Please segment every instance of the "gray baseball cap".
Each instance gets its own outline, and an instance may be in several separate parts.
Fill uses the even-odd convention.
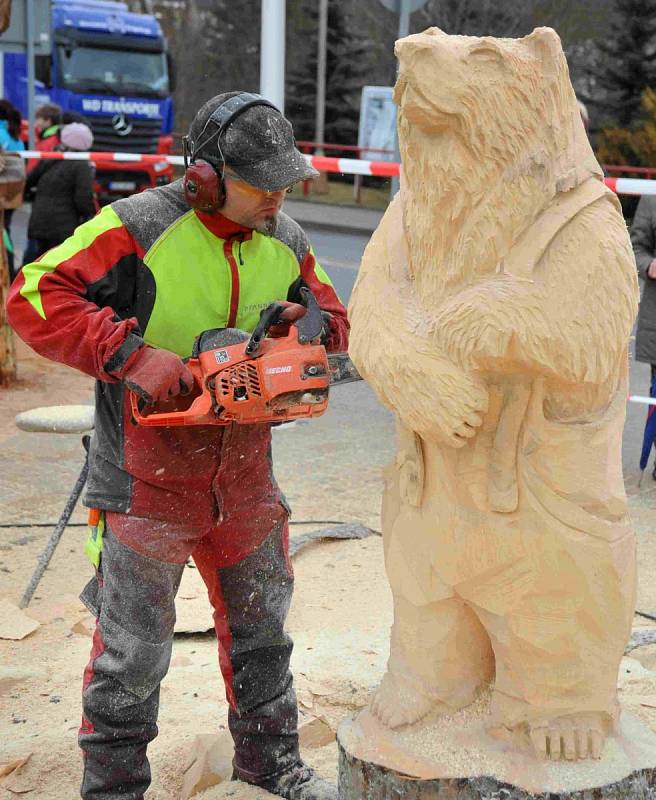
[[[220,169],[223,162],[243,180],[264,191],[280,191],[299,181],[317,177],[319,173],[311,166],[296,147],[291,124],[278,109],[269,104],[255,103],[259,99],[269,102],[257,95],[237,92],[230,92],[215,96],[203,105],[192,122],[189,133],[189,146],[193,158],[202,158]],[[240,95],[246,102],[219,135],[220,124],[211,116],[227,101]]]

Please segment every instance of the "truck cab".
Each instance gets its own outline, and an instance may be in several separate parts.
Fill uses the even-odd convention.
[[[93,151],[168,155],[172,145],[173,112],[171,98],[171,73],[166,41],[155,16],[130,12],[126,3],[104,0],[52,0],[52,55],[36,57],[36,106],[50,102],[56,103],[64,110],[84,115],[94,134]],[[148,163],[137,160],[133,162],[102,161],[96,165],[99,196],[106,201],[154,186],[170,183],[173,168],[165,161]],[[4,95],[25,114],[27,110],[26,65],[24,54],[4,54]]]

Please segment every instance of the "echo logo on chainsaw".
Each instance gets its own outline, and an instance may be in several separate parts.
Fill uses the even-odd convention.
[[[214,352],[215,358],[218,364],[227,363],[230,359],[230,354],[225,350],[218,350]]]
[[[271,367],[265,369],[265,374],[269,375],[273,374],[292,373],[292,366],[290,365],[288,366]]]

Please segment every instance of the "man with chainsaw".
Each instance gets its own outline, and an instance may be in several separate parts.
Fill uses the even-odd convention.
[[[93,511],[93,531],[87,549],[98,570],[81,597],[98,618],[83,684],[83,718],[78,738],[85,758],[81,798],[108,800],[143,798],[151,780],[146,746],[157,734],[159,686],[169,666],[175,617],[174,600],[186,560],[192,556],[208,588],[219,645],[219,660],[229,704],[229,727],[235,743],[234,777],[291,800],[336,800],[336,789],[306,766],[299,755],[296,702],[289,665],[292,643],[283,630],[294,582],[288,552],[288,507],[272,475],[269,424],[146,428],[135,424],[131,413],[130,392],[152,405],[191,390],[194,377],[185,363],[200,332],[221,327],[253,332],[263,309],[280,300],[285,308],[271,334],[281,335],[306,312],[300,300],[309,288],[323,312],[322,340],[329,352],[348,349],[347,313],[315,258],[304,231],[280,210],[287,188],[316,174],[295,147],[291,125],[275,107],[257,95],[233,92],[216,96],[203,105],[194,119],[184,147],[188,161],[184,179],[113,203],[35,263],[26,265],[9,293],[8,314],[12,326],[29,345],[44,355],[96,377],[96,418],[85,502]]]

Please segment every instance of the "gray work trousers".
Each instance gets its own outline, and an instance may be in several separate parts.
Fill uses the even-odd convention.
[[[148,743],[156,737],[160,685],[170,663],[175,617],[174,600],[185,564],[164,562],[142,554],[118,540],[107,525],[99,571],[82,593],[82,599],[97,617],[91,657],[84,674],[82,724],[78,738],[85,764],[80,796],[86,800],[142,800],[152,777],[146,753]],[[289,664],[293,643],[283,629],[292,596],[293,582],[287,548],[287,521],[275,527],[258,549],[234,565],[222,567],[196,556],[195,561],[208,587],[219,645],[219,660],[229,703],[228,723],[235,743],[235,775],[257,784],[285,770],[298,761],[297,707]]]

